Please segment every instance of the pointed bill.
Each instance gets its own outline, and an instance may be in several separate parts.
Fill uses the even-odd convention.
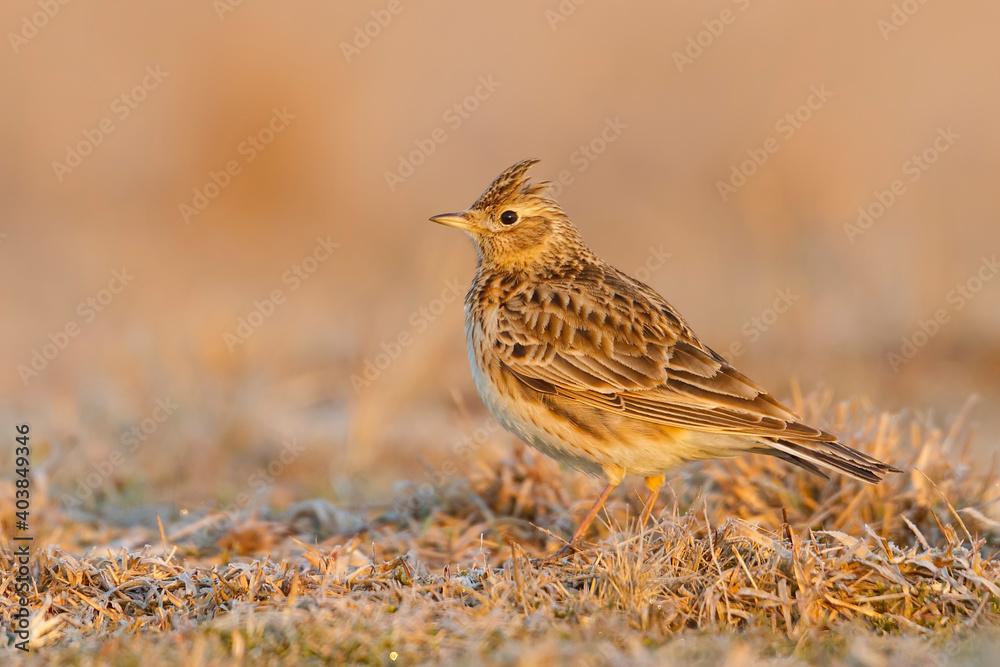
[[[468,221],[464,212],[460,212],[458,213],[450,213],[437,215],[430,218],[431,221],[448,226],[460,229],[465,231],[469,231]]]

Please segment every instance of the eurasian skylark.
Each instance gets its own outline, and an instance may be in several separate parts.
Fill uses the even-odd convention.
[[[570,544],[583,535],[612,491],[626,475],[643,475],[650,492],[642,518],[645,522],[666,472],[687,461],[728,458],[751,452],[774,455],[825,478],[824,468],[877,484],[885,473],[901,471],[840,443],[835,436],[800,422],[800,418],[700,341],[674,308],[648,286],[605,263],[591,251],[556,201],[546,195],[548,183],[529,183],[527,172],[537,160],[524,160],[504,171],[467,211],[433,216],[432,221],[467,231],[474,241],[478,258],[476,275],[465,301],[468,354],[477,392],[496,419],[525,443],[582,471],[606,477],[607,485],[570,540]]]

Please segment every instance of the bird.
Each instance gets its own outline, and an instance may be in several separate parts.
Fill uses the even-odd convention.
[[[465,231],[471,237],[477,253],[476,273],[465,298],[465,329],[468,357],[477,393],[497,421],[526,444],[563,463],[607,481],[605,487],[560,553],[570,549],[586,532],[609,496],[627,475],[642,476],[649,491],[641,519],[644,526],[667,473],[684,463],[758,453],[774,456],[827,479],[829,470],[872,484],[900,470],[841,443],[835,436],[809,425],[698,338],[676,309],[647,285],[606,263],[587,246],[578,230],[551,194],[551,182],[531,182],[528,172],[539,160],[528,158],[504,170],[466,211],[431,216],[430,221]]]

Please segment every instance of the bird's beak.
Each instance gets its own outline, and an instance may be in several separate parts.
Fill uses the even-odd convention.
[[[430,218],[431,221],[448,226],[460,229],[465,231],[469,231],[469,222],[464,211],[457,213],[450,213],[437,215]]]

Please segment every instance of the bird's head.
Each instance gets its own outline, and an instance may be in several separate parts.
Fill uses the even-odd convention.
[[[549,182],[531,183],[526,173],[539,160],[529,159],[517,163],[500,174],[472,206],[465,211],[434,216],[431,221],[460,229],[469,233],[475,243],[480,264],[496,268],[522,269],[537,263],[553,261],[555,255],[583,243],[579,234],[555,200],[548,196]]]

